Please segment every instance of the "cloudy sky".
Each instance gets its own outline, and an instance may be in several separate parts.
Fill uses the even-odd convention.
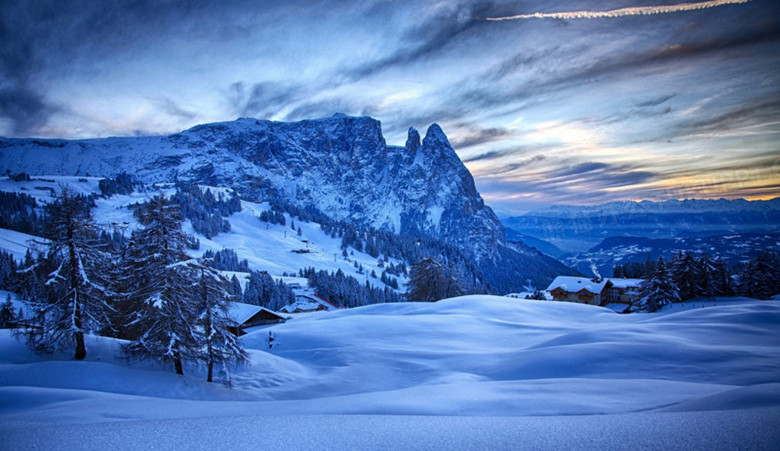
[[[409,126],[424,130],[432,123],[439,123],[476,179],[478,189],[496,210],[512,213],[554,204],[589,204],[617,200],[740,197],[754,199],[780,196],[780,3],[775,0],[682,2],[662,0],[546,1],[386,1],[382,0],[190,1],[27,1],[0,4],[0,137],[82,138],[172,133],[200,123],[247,117],[287,121],[328,116],[338,112],[381,119],[387,143],[403,145]]]

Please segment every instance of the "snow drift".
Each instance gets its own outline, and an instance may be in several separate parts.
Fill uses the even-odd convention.
[[[28,432],[41,429],[67,443],[83,430],[62,425],[85,423],[95,438],[116,434],[139,443],[157,444],[144,435],[163,426],[155,420],[165,420],[199,447],[218,446],[233,432],[248,443],[274,445],[266,440],[289,440],[304,448],[315,435],[339,446],[428,443],[416,433],[418,425],[466,427],[455,434],[477,447],[507,446],[528,432],[489,434],[501,425],[535,424],[536,428],[558,429],[574,421],[568,434],[583,434],[589,440],[608,423],[633,432],[598,438],[603,446],[625,447],[630,436],[649,444],[678,443],[698,447],[751,444],[761,449],[780,437],[780,301],[719,302],[717,306],[668,313],[618,315],[606,309],[584,305],[470,295],[431,304],[386,304],[304,316],[273,327],[255,329],[241,339],[251,353],[251,363],[232,374],[233,389],[205,383],[198,369],[188,368],[183,378],[149,364],[128,365],[116,355],[117,341],[93,337],[87,362],[73,362],[66,355],[47,359],[33,354],[3,330],[0,337],[0,433],[21,447],[36,443]],[[291,434],[250,432],[240,429],[248,424],[277,424]],[[709,427],[733,432],[725,442],[711,442],[720,436]],[[342,415],[346,429],[330,428],[334,415]],[[360,420],[351,415],[380,415],[388,421]],[[529,442],[565,446],[571,435],[548,442]],[[367,426],[362,440],[354,428],[361,421]],[[633,430],[633,423],[653,426],[645,432]],[[270,330],[276,338],[270,350],[267,338]],[[417,427],[396,431],[389,428],[413,425]],[[440,419],[415,420],[419,414]],[[117,426],[107,423],[135,419]]]

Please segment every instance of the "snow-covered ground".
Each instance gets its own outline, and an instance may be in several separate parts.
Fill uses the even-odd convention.
[[[87,361],[75,362],[68,355],[36,356],[6,331],[0,331],[0,448],[117,449],[610,449],[775,449],[780,440],[780,301],[744,301],[662,314],[618,315],[606,309],[584,305],[470,295],[431,304],[386,304],[301,316],[286,323],[253,330],[241,339],[251,354],[251,363],[233,372],[233,389],[203,382],[202,370],[187,367],[184,378],[151,363],[127,364],[117,354],[118,342],[92,336]],[[269,329],[276,337],[273,349],[267,347]]]

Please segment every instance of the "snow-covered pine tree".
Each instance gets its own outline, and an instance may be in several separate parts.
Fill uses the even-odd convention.
[[[200,302],[200,327],[202,327],[204,353],[202,358],[207,368],[207,382],[213,382],[213,370],[215,366],[221,368],[229,378],[231,364],[245,362],[249,356],[239,343],[238,338],[231,330],[238,331],[238,324],[228,316],[232,297],[229,293],[230,283],[226,278],[217,271],[203,264],[199,264],[197,268],[200,272],[198,287]]]
[[[235,273],[230,280],[230,286],[229,291],[230,295],[234,297],[234,299],[241,299],[243,292],[242,288],[241,283]]]
[[[697,286],[699,290],[699,295],[709,298],[711,298],[719,294],[714,280],[715,265],[708,253],[701,256],[698,262],[698,268],[697,272],[698,276]]]
[[[717,256],[713,263],[714,269],[712,279],[716,296],[731,296],[734,294],[733,289],[733,284],[730,272],[728,266],[721,256]]]
[[[665,305],[675,302],[680,302],[679,292],[677,287],[666,268],[663,258],[659,257],[652,277],[645,281],[642,285],[642,293],[637,305],[642,311],[653,312]]]
[[[669,270],[673,281],[677,285],[679,292],[679,297],[681,301],[692,299],[701,294],[701,288],[698,284],[700,277],[698,265],[694,258],[690,254],[686,253],[680,252],[678,256],[672,260]]]
[[[190,259],[186,254],[187,238],[181,227],[182,218],[178,206],[160,194],[141,207],[139,217],[144,227],[134,232],[126,255],[126,265],[135,284],[125,301],[134,336],[125,349],[129,356],[140,358],[152,358],[172,363],[177,374],[183,374],[183,361],[201,359],[202,334],[199,330],[199,303],[196,295],[197,275],[188,263]]]
[[[47,352],[71,347],[75,348],[74,359],[81,360],[86,358],[85,333],[99,330],[107,325],[110,308],[107,304],[106,274],[103,270],[106,266],[106,254],[98,243],[99,231],[91,215],[92,199],[72,193],[67,187],[63,187],[56,200],[47,206],[47,250],[41,267],[52,268],[45,283],[45,298],[33,305],[37,321],[24,331],[27,341],[36,351]]]

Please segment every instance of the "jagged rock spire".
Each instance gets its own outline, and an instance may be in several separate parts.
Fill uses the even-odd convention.
[[[420,135],[418,131],[414,128],[410,127],[408,131],[408,136],[405,147],[408,150],[413,152],[417,150],[421,145]]]

